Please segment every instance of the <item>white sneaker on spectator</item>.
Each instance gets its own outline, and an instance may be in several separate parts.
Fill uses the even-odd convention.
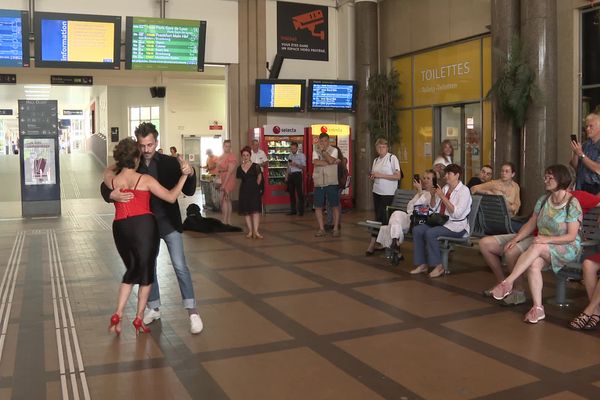
[[[199,315],[197,314],[192,314],[189,316],[190,320],[190,330],[191,334],[199,334],[203,329],[203,323]]]
[[[144,312],[143,322],[146,326],[150,324],[154,321],[158,319],[160,319],[161,315],[159,309],[158,311],[150,308],[146,308]]]

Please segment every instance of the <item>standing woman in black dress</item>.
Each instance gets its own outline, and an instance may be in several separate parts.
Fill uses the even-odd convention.
[[[120,323],[125,306],[135,283],[139,285],[136,317],[133,322],[137,334],[151,332],[142,321],[151,286],[155,279],[155,265],[158,252],[160,239],[156,220],[150,209],[150,194],[170,203],[174,203],[180,193],[188,176],[182,174],[176,186],[172,190],[167,190],[150,175],[137,173],[137,169],[140,161],[141,152],[137,143],[131,138],[125,138],[115,148],[113,156],[117,164],[108,168],[104,171],[104,183],[113,190],[118,187],[122,192],[129,192],[133,194],[133,198],[127,202],[115,202],[115,218],[113,224],[113,235],[116,246],[126,268],[119,290],[117,308],[110,321],[109,330],[119,335],[121,331]]]
[[[259,165],[251,161],[251,149],[246,146],[241,151],[242,164],[237,169],[236,174],[236,178],[241,179],[241,183],[239,193],[239,214],[244,215],[248,231],[246,238],[251,238],[264,239],[258,230],[260,222],[260,216],[262,212],[262,205],[260,189],[260,184],[263,178],[261,169]]]

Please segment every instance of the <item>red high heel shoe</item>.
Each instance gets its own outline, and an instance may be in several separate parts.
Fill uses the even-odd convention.
[[[150,333],[151,331],[148,327],[144,325],[141,318],[137,317],[136,317],[132,323],[136,331],[136,335],[140,333]]]
[[[116,313],[111,316],[110,320],[110,324],[108,330],[115,333],[117,336],[120,335],[121,331],[120,327],[116,326],[121,322],[121,317],[117,314]]]

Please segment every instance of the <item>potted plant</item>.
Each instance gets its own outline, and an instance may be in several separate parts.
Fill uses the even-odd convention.
[[[399,128],[397,118],[398,111],[396,105],[400,97],[399,92],[399,85],[398,74],[393,68],[389,74],[382,73],[378,73],[371,75],[368,81],[368,88],[367,92],[369,119],[367,124],[370,134],[370,143],[374,142],[378,138],[383,137],[389,142],[390,149],[399,138]]]
[[[527,63],[523,55],[523,47],[519,38],[515,35],[512,39],[508,56],[501,74],[497,80],[493,85],[486,98],[495,100],[501,113],[511,122],[516,129],[522,129],[525,123],[528,108],[534,97],[537,91],[535,80],[535,75],[531,68]]]

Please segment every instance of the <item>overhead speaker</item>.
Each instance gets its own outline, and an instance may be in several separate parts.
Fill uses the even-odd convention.
[[[284,58],[284,57],[278,54],[276,54],[269,74],[269,79],[278,79],[281,69]]]
[[[150,93],[152,98],[164,98],[166,95],[166,87],[162,86],[156,86],[148,88],[150,89]]]

